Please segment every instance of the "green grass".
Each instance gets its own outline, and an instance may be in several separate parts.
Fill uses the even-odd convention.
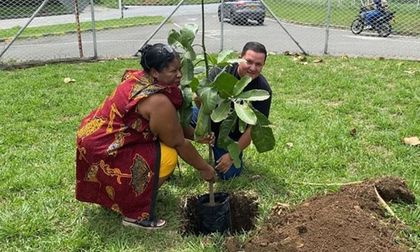
[[[137,60],[123,60],[91,63],[49,65],[0,73],[0,175],[0,251],[220,251],[225,237],[218,235],[203,237],[181,237],[178,232],[180,221],[178,208],[181,198],[206,193],[207,187],[192,168],[184,164],[174,172],[176,177],[159,190],[158,215],[168,221],[168,226],[161,231],[149,232],[121,227],[119,216],[100,207],[76,201],[74,197],[75,179],[75,134],[81,119],[100,103],[115,87],[125,69],[138,67]],[[278,144],[270,153],[258,154],[253,146],[245,152],[246,169],[242,176],[232,181],[216,183],[216,191],[253,191],[259,195],[261,215],[258,225],[262,225],[275,202],[298,203],[315,194],[335,189],[327,186],[308,186],[301,182],[329,183],[334,182],[342,183],[390,175],[402,177],[417,197],[417,204],[413,206],[390,204],[391,208],[412,229],[403,236],[412,242],[413,250],[420,241],[420,230],[418,223],[420,216],[419,198],[420,194],[420,148],[405,145],[400,141],[406,136],[420,136],[420,69],[418,61],[406,61],[324,57],[322,63],[312,63],[313,57],[304,66],[287,56],[269,56],[264,72],[273,89],[273,101],[270,119],[275,124],[274,133]],[[67,84],[62,80],[67,76],[77,81]],[[353,137],[348,133],[355,127],[358,136]],[[287,148],[286,143],[293,143],[293,148]],[[206,150],[203,146],[200,150],[206,156]],[[239,238],[247,239],[246,233]],[[254,175],[262,176],[256,181]]]
[[[96,30],[113,29],[118,28],[148,25],[158,24],[164,20],[164,17],[160,16],[148,16],[146,17],[132,17],[121,19],[104,20],[100,21],[96,21],[95,26]],[[40,37],[48,35],[62,35],[67,33],[76,32],[76,25],[73,23],[67,23],[69,24],[47,25],[49,26],[30,27],[26,28],[19,38],[31,38]],[[13,38],[21,28],[17,26],[12,28],[6,29],[0,29],[0,40],[3,40]],[[92,21],[80,22],[80,29],[82,32],[91,31],[92,29]]]
[[[123,4],[128,6],[133,5],[174,5],[178,4],[181,0],[123,0]],[[118,1],[114,0],[97,0],[99,1],[94,1],[98,4],[103,5],[110,8],[118,8]],[[201,0],[185,0],[183,4],[201,4]],[[204,0],[205,5],[206,4],[211,3],[218,3],[221,1],[219,0]]]
[[[18,2],[10,5],[0,5],[0,19],[18,18],[22,18],[29,17],[36,11],[39,5],[31,6],[20,5]],[[50,3],[45,5],[44,8],[37,14],[40,16],[61,15],[64,14],[71,14],[72,12],[67,10],[63,5],[59,4]]]

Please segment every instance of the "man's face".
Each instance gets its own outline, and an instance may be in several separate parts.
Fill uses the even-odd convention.
[[[260,74],[262,70],[265,63],[265,55],[264,53],[260,53],[250,50],[249,50],[242,56],[243,62],[242,60],[239,64],[238,71],[239,76],[242,77],[246,75],[252,78],[253,79],[257,78]]]

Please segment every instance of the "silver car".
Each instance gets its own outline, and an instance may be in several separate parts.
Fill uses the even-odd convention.
[[[232,24],[244,24],[251,20],[255,21],[259,24],[262,25],[264,22],[266,10],[263,4],[258,0],[224,0],[223,7],[223,19],[228,18]],[[222,2],[218,8],[218,15],[219,21],[222,21],[222,17],[221,13],[222,9]]]

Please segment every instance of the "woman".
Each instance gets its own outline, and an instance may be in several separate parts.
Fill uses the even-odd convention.
[[[142,56],[140,61],[143,71],[129,70],[123,75],[123,80],[114,91],[99,107],[84,118],[77,133],[76,188],[76,198],[81,201],[96,203],[123,214],[123,225],[133,226],[148,229],[161,228],[167,223],[163,220],[157,220],[154,214],[157,192],[158,187],[171,175],[177,162],[177,154],[185,161],[199,171],[201,177],[206,181],[214,182],[215,176],[215,171],[199,154],[188,139],[184,138],[184,131],[177,117],[177,109],[182,105],[182,96],[178,86],[181,80],[180,61],[178,54],[169,46],[160,44],[146,45],[141,51]],[[191,134],[191,129],[185,129],[185,133]]]

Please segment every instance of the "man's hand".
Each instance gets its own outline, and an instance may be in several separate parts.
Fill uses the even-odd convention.
[[[203,144],[211,144],[209,145],[214,146],[215,140],[215,136],[214,132],[211,132],[205,136],[201,137],[201,138],[196,140],[196,142]]]
[[[193,93],[192,97],[193,101],[198,109],[199,107],[200,109],[202,102],[202,101],[200,97],[195,93]]]
[[[223,173],[227,172],[227,170],[231,167],[233,163],[233,159],[231,157],[229,153],[226,153],[220,157],[216,162],[217,164],[215,167],[216,170]]]

